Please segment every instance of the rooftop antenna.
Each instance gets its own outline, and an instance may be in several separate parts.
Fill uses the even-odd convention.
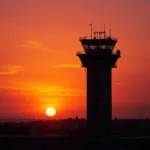
[[[104,40],[105,38],[105,23],[104,25]]]
[[[110,34],[110,38],[111,36],[111,23],[110,26],[110,32],[109,30]]]
[[[91,40],[92,38],[92,24],[89,24],[89,25],[91,28]]]

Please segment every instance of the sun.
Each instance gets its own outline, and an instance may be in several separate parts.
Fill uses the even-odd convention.
[[[56,115],[56,109],[51,107],[49,107],[47,108],[45,114],[46,112],[46,115],[51,117]]]

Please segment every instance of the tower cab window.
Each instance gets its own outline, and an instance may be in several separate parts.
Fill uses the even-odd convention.
[[[89,49],[88,45],[83,45],[84,49],[87,50]]]
[[[97,49],[97,46],[95,45],[90,45],[90,47],[89,45],[90,49]]]
[[[106,49],[106,45],[99,45],[99,49]]]

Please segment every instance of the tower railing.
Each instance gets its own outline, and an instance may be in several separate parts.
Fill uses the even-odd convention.
[[[92,36],[93,37],[89,36],[84,36],[86,37],[80,37],[80,40],[88,40],[93,39],[94,40],[95,39],[111,39],[115,41],[119,40],[118,39],[114,37],[106,36],[104,37],[106,38],[102,37],[98,37]]]

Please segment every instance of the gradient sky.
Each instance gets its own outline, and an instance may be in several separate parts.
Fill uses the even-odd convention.
[[[83,49],[79,41],[79,36],[85,36],[90,34],[90,29],[89,24],[93,23],[93,31],[102,30],[105,23],[107,31],[110,23],[112,27],[112,35],[118,38],[118,42],[115,49],[120,49],[122,56],[118,63],[118,68],[113,70],[113,117],[131,118],[150,117],[150,41],[150,0],[0,0],[0,118],[45,118],[45,109],[50,106],[57,108],[57,114],[55,118],[62,118],[79,116],[80,117],[85,117],[86,107],[86,74],[85,69],[81,68],[79,60],[75,52]]]

